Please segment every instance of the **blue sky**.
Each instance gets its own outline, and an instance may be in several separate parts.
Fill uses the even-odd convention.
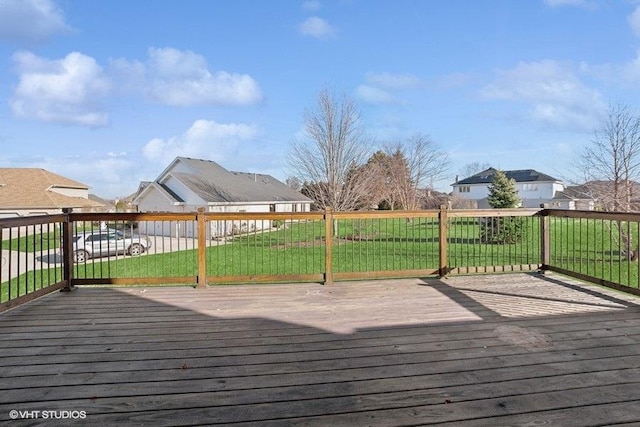
[[[122,197],[135,191],[140,181],[155,179],[176,155],[210,159],[231,170],[270,174],[283,180],[287,177],[286,158],[292,140],[300,136],[305,109],[314,105],[318,92],[325,87],[352,97],[361,109],[364,127],[375,149],[418,133],[428,135],[451,157],[451,177],[434,185],[445,192],[463,167],[472,162],[488,163],[500,169],[534,169],[561,178],[568,177],[583,147],[589,143],[611,104],[626,103],[634,110],[640,109],[640,2],[629,0],[270,0],[155,0],[0,0],[0,167],[41,167],[92,186],[91,192],[104,197]]]

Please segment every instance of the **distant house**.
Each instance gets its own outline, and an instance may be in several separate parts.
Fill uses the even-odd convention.
[[[538,208],[542,205],[548,205],[551,203],[558,192],[562,192],[565,188],[564,184],[559,180],[543,173],[530,169],[520,170],[503,171],[507,177],[515,181],[518,194],[522,202],[520,207],[531,208]],[[497,170],[493,168],[489,168],[470,177],[457,181],[452,184],[454,197],[464,200],[473,207],[481,209],[489,207],[487,200],[489,192],[489,187]]]
[[[153,182],[141,182],[133,201],[141,212],[193,212],[202,207],[208,212],[305,212],[310,210],[312,200],[269,175],[230,171],[213,161],[181,157],[177,157]],[[170,230],[165,229],[160,225],[153,232],[164,235],[193,236],[193,225],[188,224],[182,227]],[[240,224],[212,224],[211,237],[228,234],[233,230],[243,229],[246,225]],[[272,226],[268,220],[252,226],[263,228]]]
[[[552,208],[578,210],[593,210],[596,208],[597,202],[588,187],[584,185],[578,185],[574,186],[568,186],[562,191],[557,192],[553,200],[549,202],[548,207]]]
[[[89,211],[102,208],[103,204],[89,199],[89,186],[43,169],[33,168],[0,168],[0,218],[21,217],[26,216],[61,213],[63,208],[73,208],[74,210]]]
[[[590,181],[580,185],[570,186],[556,196],[557,199],[565,198],[570,200],[568,209],[593,210],[615,210],[619,203],[627,202],[624,200],[615,200],[616,189],[614,181]],[[629,210],[636,212],[640,211],[640,183],[634,181],[630,181],[631,191],[629,202]],[[624,184],[620,182],[618,191],[621,196],[620,199],[625,199],[622,195],[624,191]],[[553,205],[551,207],[558,207]]]

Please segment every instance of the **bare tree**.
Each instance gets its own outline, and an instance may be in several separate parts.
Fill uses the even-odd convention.
[[[389,174],[391,178],[391,200],[403,210],[415,210],[420,208],[425,195],[424,188],[433,188],[433,184],[444,177],[450,166],[448,155],[428,136],[421,134],[415,134],[403,143],[388,146],[386,150],[389,160]]]
[[[633,196],[634,182],[640,178],[640,118],[632,113],[627,105],[620,104],[609,108],[608,115],[600,128],[595,131],[593,142],[584,149],[581,157],[579,166],[584,173],[589,189],[597,199],[601,207],[609,211],[620,211],[627,212],[631,210],[631,201]]]
[[[621,104],[609,107],[608,114],[601,127],[595,131],[593,140],[584,150],[580,158],[578,166],[584,173],[586,182],[585,187],[590,196],[595,199],[601,208],[610,211],[617,211],[628,212],[632,210],[632,201],[637,181],[640,177],[640,117],[632,113],[628,105]],[[629,259],[637,259],[639,254],[637,248],[633,248],[631,234],[625,231],[629,228],[621,223],[617,223],[617,231],[623,251]]]
[[[295,177],[288,177],[285,182],[286,185],[294,190],[299,191],[301,190],[303,186],[301,182]]]
[[[462,179],[470,177],[476,174],[492,167],[492,165],[488,163],[482,163],[475,161],[465,165],[459,172],[459,174]]]
[[[304,125],[304,139],[293,141],[288,160],[289,168],[293,176],[300,182],[304,182],[311,198],[315,200],[318,209],[332,208],[337,211],[353,210],[359,207],[363,195],[367,193],[369,185],[369,175],[360,167],[369,156],[369,144],[361,128],[360,115],[355,102],[345,96],[339,98],[325,88],[320,92],[315,107],[306,111]]]

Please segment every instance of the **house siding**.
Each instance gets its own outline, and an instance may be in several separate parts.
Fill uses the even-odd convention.
[[[184,207],[173,203],[169,203],[166,196],[153,189],[149,189],[146,193],[144,198],[139,202],[138,207],[139,211],[148,212],[184,212]]]
[[[210,229],[211,237],[217,238],[240,233],[269,230],[273,228],[274,222],[270,220],[265,220],[246,222],[248,221],[216,221],[211,223]],[[304,206],[303,204],[287,203],[258,203],[254,204],[232,205],[221,206],[217,205],[209,207],[209,212],[225,213],[248,212],[260,213],[271,212],[271,206],[275,207],[275,212],[294,212],[295,205],[300,213],[300,205]]]
[[[563,191],[565,187],[563,183],[545,175],[532,170],[524,170],[520,171],[508,171],[505,173],[514,175],[520,180],[515,183],[515,188],[521,201],[521,207],[530,208],[535,208],[551,203],[557,193]],[[453,184],[453,194],[462,201],[466,201],[470,205],[482,209],[490,207],[488,203],[489,190],[492,173],[496,171],[488,168],[488,170]]]
[[[250,213],[285,212],[298,212],[309,211],[312,201],[269,175],[251,174],[228,171],[214,162],[210,161],[177,157],[153,183],[147,183],[139,185],[139,193],[134,199],[140,211],[173,212],[193,212],[200,208],[212,213],[227,213],[246,212]],[[258,231],[272,228],[272,221],[265,220],[255,221],[211,221],[210,229],[206,231],[210,239],[241,233]],[[148,232],[168,236],[192,237],[194,230],[193,224],[186,223],[182,228],[176,226],[156,225]]]
[[[73,188],[57,187],[53,186],[48,190],[68,197],[80,198],[89,199],[89,193],[88,189]]]
[[[457,195],[464,199],[478,200],[488,197],[488,187],[484,184],[471,184],[473,185],[459,186],[454,186],[456,196]],[[469,191],[465,192],[459,191],[460,188],[464,188],[468,187]]]

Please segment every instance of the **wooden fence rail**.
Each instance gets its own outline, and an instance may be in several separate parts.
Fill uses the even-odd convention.
[[[426,211],[316,212],[266,213],[217,213],[200,211],[187,213],[76,213],[68,211],[61,215],[0,219],[2,259],[0,274],[0,311],[57,289],[70,290],[79,285],[195,284],[198,288],[221,283],[317,281],[327,284],[343,280],[543,270],[551,270],[633,292],[639,288],[638,263],[640,256],[640,215],[578,211],[513,209],[495,210],[441,210]]]

